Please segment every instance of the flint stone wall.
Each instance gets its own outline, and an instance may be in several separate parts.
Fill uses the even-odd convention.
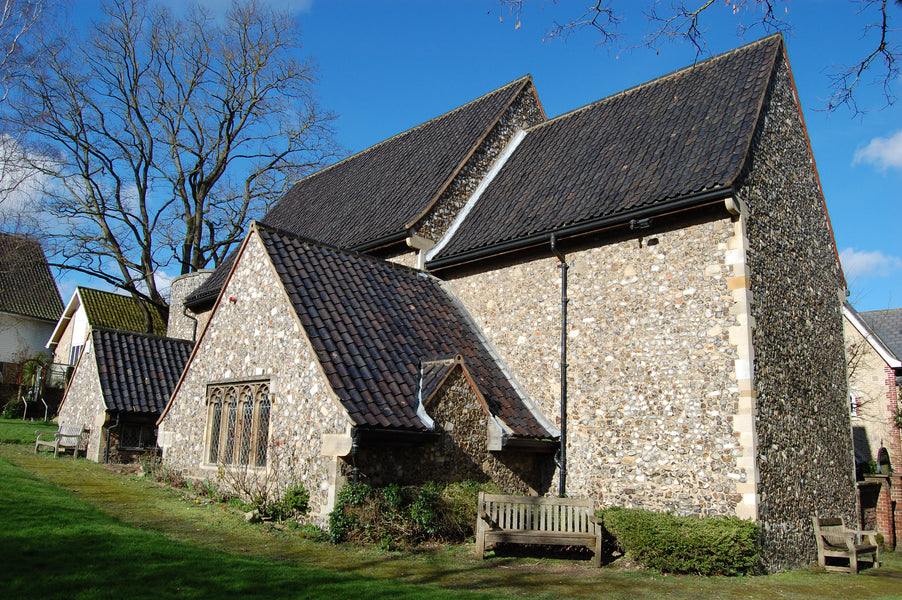
[[[333,458],[321,456],[322,434],[344,432],[348,424],[347,417],[331,395],[294,312],[259,238],[252,236],[224,293],[224,298],[234,297],[237,302],[223,301],[212,316],[193,359],[189,364],[182,383],[160,425],[158,440],[164,451],[164,463],[192,477],[217,481],[217,465],[208,463],[206,451],[207,411],[207,384],[239,380],[270,380],[271,407],[268,462],[271,475],[284,486],[300,480],[309,493],[312,512],[320,518],[331,509]]]
[[[817,558],[810,516],[843,516],[849,524],[858,524],[850,420],[846,386],[840,293],[843,288],[832,233],[787,64],[781,57],[775,66],[774,76],[752,145],[751,156],[740,184],[738,196],[748,205],[747,223],[749,280],[755,354],[754,380],[757,408],[755,424],[758,438],[759,490],[759,514],[763,535],[765,565],[771,570],[802,565]]]
[[[74,372],[58,412],[58,422],[62,424],[83,425],[88,431],[86,458],[95,462],[101,462],[104,455],[104,426],[107,416],[102,393],[92,339],[89,336],[78,363],[78,367]]]
[[[430,212],[426,215],[416,227],[416,233],[421,236],[438,242],[451,226],[495,161],[517,132],[545,121],[545,116],[540,106],[531,82],[521,92],[472,155]]]
[[[743,498],[739,486],[755,476],[738,463],[744,452],[732,420],[739,404],[734,362],[738,356],[728,331],[738,323],[727,279],[734,273],[725,259],[735,230],[731,219],[725,218],[568,254],[568,397],[567,494],[594,498],[602,506],[626,506],[685,514],[734,515]],[[544,259],[455,279],[451,283],[488,338],[544,414],[560,426],[560,343],[561,277],[557,259]]]
[[[553,468],[552,455],[508,451],[504,452],[489,452],[487,448],[488,417],[460,368],[454,370],[439,391],[425,407],[441,437],[437,441],[415,446],[408,445],[362,444],[356,460],[346,459],[342,471],[349,480],[355,463],[359,468],[361,480],[377,487],[392,483],[403,485],[421,484],[428,481],[451,482],[470,480],[481,482],[492,481],[509,494],[538,495],[548,490]]]
[[[214,271],[206,269],[177,277],[172,281],[171,288],[169,317],[167,325],[167,337],[189,340],[195,340],[195,332],[198,337],[206,323],[200,321],[194,322],[201,315],[207,315],[209,311],[199,314],[184,308],[184,301],[187,296],[205,282]]]

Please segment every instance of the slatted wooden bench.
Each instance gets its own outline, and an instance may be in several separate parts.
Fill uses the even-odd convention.
[[[58,456],[61,451],[73,450],[73,457],[77,457],[85,429],[84,425],[72,425],[60,424],[57,432],[40,431],[36,431],[36,439],[34,452],[37,453],[41,446],[46,446],[54,449],[54,456]],[[43,439],[44,436],[53,435],[53,439]]]
[[[843,518],[826,518],[812,517],[818,552],[818,562],[825,570],[858,573],[858,561],[863,558],[869,558],[875,568],[879,567],[879,547],[876,540],[877,531],[863,531],[846,529]],[[848,560],[848,566],[842,565],[828,565],[826,559],[831,557],[844,559]]]
[[[480,493],[476,526],[476,550],[480,558],[484,558],[486,545],[492,543],[510,543],[573,546],[584,546],[594,551],[593,566],[600,567],[602,535],[600,523],[595,516],[595,508],[593,502],[587,499],[494,495]]]

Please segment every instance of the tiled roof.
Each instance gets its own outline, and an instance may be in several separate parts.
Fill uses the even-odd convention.
[[[0,233],[0,312],[4,312],[51,321],[57,321],[64,310],[63,303],[40,244],[36,239]]]
[[[491,413],[503,421],[517,437],[550,439],[553,435],[508,378],[470,317],[437,279],[408,268],[331,248],[259,225],[255,228],[264,244],[330,384],[357,427],[415,431],[428,430],[415,413],[421,361],[460,354],[477,387],[486,400]]]
[[[868,311],[859,313],[860,316],[865,319],[867,323],[893,353],[897,358],[902,359],[902,308],[884,310]]]
[[[136,300],[132,297],[89,288],[79,287],[78,292],[89,323],[93,327],[100,327],[117,330],[140,332],[146,332],[145,314],[139,302],[143,303],[151,314],[154,335],[165,335],[167,326],[167,312],[157,308],[149,302]]]
[[[420,363],[420,373],[421,379],[419,385],[419,392],[422,402],[428,401],[432,395],[436,393],[452,371],[457,367],[462,364],[462,360],[460,361],[456,360],[457,357],[447,357],[449,358],[427,361],[425,360]]]
[[[361,251],[382,240],[399,241],[423,214],[433,205],[447,185],[518,95],[532,80],[527,75],[482,97],[391,138],[307,177],[292,187],[260,221],[270,226],[337,247]],[[188,305],[215,298],[226,279],[232,260],[227,258],[206,282],[185,299]]]
[[[189,341],[135,333],[94,328],[92,335],[101,387],[108,411],[118,411],[138,413],[161,413],[180,376],[193,348],[193,343]]]
[[[730,186],[741,173],[776,60],[782,44],[782,36],[774,35],[615,95],[528,129],[525,137],[444,246],[434,252],[438,267],[455,257],[504,244],[509,246],[525,239],[619,215]]]

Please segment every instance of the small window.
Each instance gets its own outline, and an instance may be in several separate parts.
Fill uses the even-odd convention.
[[[156,435],[155,426],[146,424],[142,425],[123,424],[120,437],[119,448],[129,450],[151,450],[156,448]]]
[[[246,382],[212,385],[208,386],[208,420],[207,457],[209,463],[239,466],[266,467],[270,414],[269,381],[265,382]]]
[[[76,365],[84,346],[83,343],[82,345],[72,346],[70,349],[69,361],[69,365],[74,367]]]

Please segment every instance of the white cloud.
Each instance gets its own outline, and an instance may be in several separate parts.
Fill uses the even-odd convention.
[[[902,169],[902,129],[890,137],[886,138],[878,137],[872,139],[868,145],[857,150],[854,155],[853,164],[861,162],[873,164],[883,170],[890,168],[895,168]]]
[[[845,274],[848,279],[855,279],[859,277],[888,277],[895,271],[902,269],[902,259],[895,256],[888,256],[879,251],[859,251],[854,248],[846,248],[840,252],[840,260]]]

